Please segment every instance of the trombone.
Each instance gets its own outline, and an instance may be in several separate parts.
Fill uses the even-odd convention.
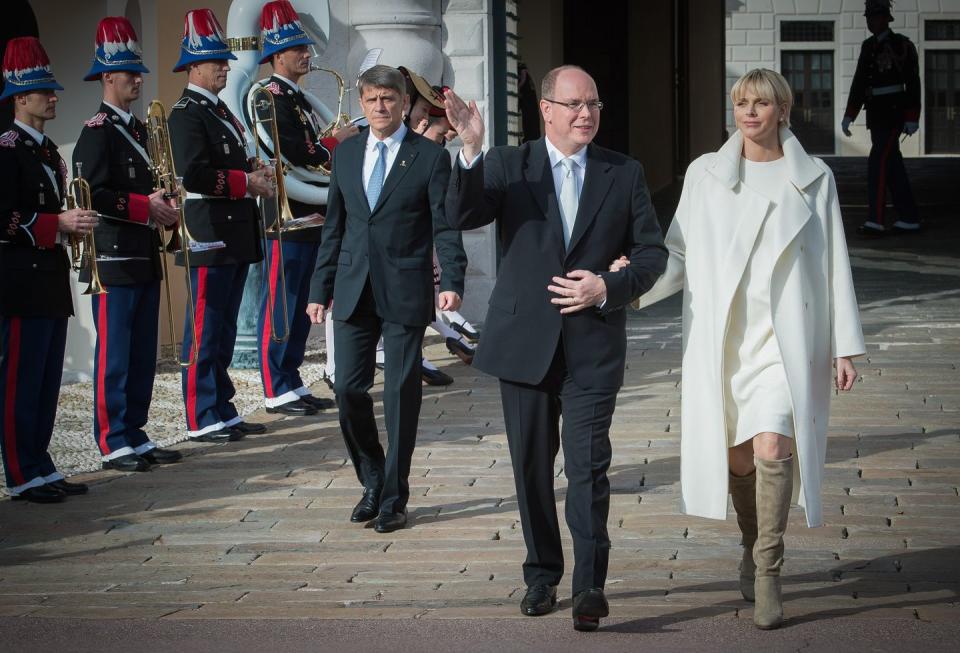
[[[169,241],[165,243],[162,234],[160,238],[160,255],[164,280],[166,309],[170,336],[169,344],[173,351],[173,356],[179,366],[183,368],[190,367],[196,363],[198,352],[197,327],[191,280],[191,270],[189,258],[189,244],[193,240],[187,227],[184,214],[184,195],[182,185],[182,178],[176,176],[165,108],[161,102],[154,100],[148,106],[146,124],[148,136],[148,147],[156,188],[164,191],[164,197],[168,199],[175,198],[179,214],[177,230],[172,231]],[[186,309],[191,326],[192,344],[190,356],[187,361],[182,361],[182,352],[178,353],[171,288],[166,253],[177,251],[178,243],[183,255],[187,298]]]
[[[324,72],[328,73],[334,77],[338,85],[338,103],[335,117],[321,132],[319,138],[326,138],[332,135],[334,131],[350,123],[352,119],[342,109],[342,105],[345,92],[345,83],[343,77],[336,71],[332,69],[321,67],[311,63],[309,69],[310,72]],[[323,173],[329,176],[332,170],[332,158],[326,162],[317,166]]]
[[[82,294],[87,295],[107,294],[99,275],[96,246],[94,233],[91,229],[91,233],[82,235],[74,234],[69,237],[73,270],[79,272],[85,268],[89,268],[90,276],[90,284]],[[88,181],[82,177],[82,162],[76,162],[76,176],[70,183],[68,188],[67,205],[68,209],[80,208],[86,210],[92,210],[92,192]]]

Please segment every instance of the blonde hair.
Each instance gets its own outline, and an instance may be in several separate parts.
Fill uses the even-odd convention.
[[[793,94],[788,82],[780,73],[769,69],[757,68],[746,73],[735,82],[730,92],[731,101],[735,104],[751,90],[759,97],[770,101],[777,105],[785,107],[785,115],[783,123],[786,127],[790,127],[790,116],[793,100]]]

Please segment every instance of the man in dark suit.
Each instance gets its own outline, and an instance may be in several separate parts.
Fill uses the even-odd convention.
[[[556,604],[556,587],[563,573],[562,549],[554,495],[554,460],[562,442],[567,480],[566,517],[574,542],[573,615],[577,630],[595,630],[609,610],[603,592],[607,569],[610,443],[608,433],[625,367],[625,306],[653,285],[665,267],[667,255],[639,162],[591,143],[598,129],[601,105],[594,80],[580,68],[565,65],[548,73],[543,80],[540,105],[547,137],[515,147],[496,147],[481,157],[484,125],[474,102],[468,106],[450,90],[446,95],[448,117],[465,144],[453,172],[446,202],[448,220],[459,229],[474,229],[496,221],[503,254],[474,366],[499,378],[506,426],[527,553],[523,574],[528,587],[520,609],[525,615],[548,614]],[[611,261],[625,253],[631,265],[616,272],[606,272]]]
[[[353,522],[366,522],[376,517],[375,531],[385,533],[405,527],[407,519],[408,479],[421,403],[421,347],[426,326],[435,318],[432,254],[435,245],[443,271],[438,303],[440,309],[456,309],[461,301],[466,260],[457,244],[461,235],[450,228],[444,215],[444,200],[451,169],[447,150],[406,128],[401,121],[409,103],[400,71],[380,64],[365,71],[358,80],[361,107],[369,123],[369,130],[340,144],[334,152],[327,214],[307,311],[314,323],[321,323],[332,300],[337,370],[335,390],[343,434],[364,493],[350,517]],[[383,334],[385,359],[383,402],[389,446],[386,456],[379,440],[369,388],[373,385],[377,341]]]
[[[145,126],[132,112],[131,104],[140,97],[145,72],[135,30],[125,17],[105,17],[97,27],[95,59],[84,81],[100,81],[104,96],[97,113],[85,123],[73,152],[74,168],[90,183],[93,208],[106,218],[95,231],[99,276],[107,293],[92,295],[91,301],[95,326],[93,435],[103,458],[103,467],[126,471],[147,471],[151,465],[173,463],[181,460],[180,452],[158,448],[145,432],[156,372],[158,325],[162,273],[160,229],[176,224],[180,214],[154,187]],[[82,269],[79,281],[90,282],[90,268]]]
[[[240,439],[247,434],[266,431],[264,425],[244,423],[231,400],[236,392],[228,373],[236,339],[237,319],[249,264],[262,260],[262,228],[255,196],[272,196],[275,186],[271,167],[256,169],[246,150],[243,125],[217,96],[225,87],[230,60],[236,58],[229,50],[218,22],[210,9],[198,9],[187,12],[181,55],[174,72],[187,71],[189,82],[179,101],[174,105],[168,121],[175,166],[187,195],[183,210],[191,242],[182,244],[189,254],[193,311],[186,314],[182,358],[195,361],[182,369],[182,390],[185,403],[188,435],[193,441],[222,442]],[[177,263],[184,263],[182,250]]]

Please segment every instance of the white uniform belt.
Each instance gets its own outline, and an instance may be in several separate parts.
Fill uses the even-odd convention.
[[[184,199],[191,200],[228,200],[233,199],[227,196],[209,195],[198,193],[191,192],[187,192]]]
[[[905,84],[895,84],[881,87],[874,87],[870,90],[870,94],[873,96],[889,95],[905,91]]]

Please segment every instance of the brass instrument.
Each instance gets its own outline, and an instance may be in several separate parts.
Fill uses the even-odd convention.
[[[73,270],[78,272],[85,268],[89,268],[91,278],[89,286],[83,291],[84,295],[105,294],[109,292],[104,288],[99,275],[95,237],[92,231],[85,235],[73,234],[69,237]],[[68,209],[80,208],[86,210],[92,210],[92,194],[90,185],[82,176],[82,163],[76,162],[76,176],[70,183],[68,188],[67,205]]]
[[[325,72],[330,74],[336,79],[338,86],[338,102],[335,118],[326,127],[322,129],[319,136],[321,139],[329,137],[337,130],[345,126],[351,122],[351,118],[342,109],[342,105],[345,92],[345,83],[343,77],[335,70],[310,64],[309,72]],[[332,170],[332,158],[325,163],[318,165],[320,171],[329,176]]]
[[[181,178],[176,176],[165,108],[161,102],[155,100],[149,104],[146,119],[146,126],[148,137],[148,146],[156,188],[164,191],[164,198],[176,200],[179,216],[177,229],[171,232],[170,240],[165,244],[161,234],[160,256],[163,272],[168,323],[170,338],[169,344],[173,351],[173,355],[180,367],[190,367],[196,363],[198,351],[197,327],[191,280],[191,270],[189,258],[189,244],[193,241],[186,224],[184,213],[184,195]],[[182,248],[187,296],[186,309],[191,324],[192,342],[191,355],[187,361],[182,361],[182,352],[177,352],[177,341],[171,291],[166,253],[175,251]]]

